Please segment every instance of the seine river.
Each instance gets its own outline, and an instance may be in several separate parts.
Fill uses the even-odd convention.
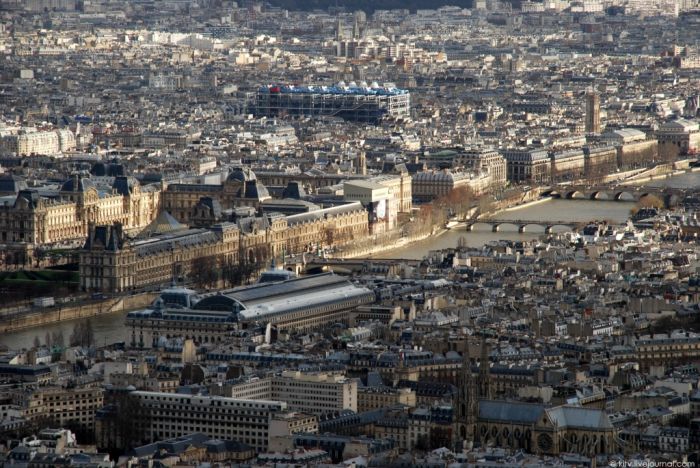
[[[548,220],[582,222],[600,220],[606,220],[614,222],[623,222],[627,220],[635,203],[620,201],[599,201],[551,199],[502,212],[493,217],[504,220]],[[495,240],[531,240],[536,239],[543,235],[544,227],[534,226],[527,226],[531,232],[519,233],[517,226],[506,224],[502,225],[499,232],[493,233],[490,225],[476,225],[469,233],[464,226],[458,226],[438,236],[431,238],[403,247],[374,255],[375,258],[391,258],[422,259],[428,251],[433,250],[456,247],[460,238],[464,238],[467,246],[478,247]],[[566,231],[566,227],[555,227],[554,231]]]
[[[616,201],[561,200],[553,199],[502,212],[497,217],[504,220],[510,219],[571,221],[580,222],[599,220],[607,220],[615,222],[624,222],[629,216],[634,202]],[[489,225],[477,225],[472,232],[467,232],[465,227],[458,227],[435,237],[408,246],[374,255],[375,258],[395,258],[420,259],[431,250],[455,247],[460,238],[464,238],[468,246],[479,247],[490,241],[502,239],[513,240],[525,240],[538,239],[544,229],[531,226],[532,232],[518,233],[516,226],[504,224],[499,232],[493,233]],[[125,312],[100,316],[92,320],[97,344],[105,344],[130,340],[130,331],[123,326]],[[65,322],[58,324],[0,335],[0,344],[15,349],[31,346],[35,336],[39,336],[42,342],[46,332],[62,331],[67,342],[75,322]],[[670,178],[653,181],[644,184],[650,186],[664,186],[681,188],[700,187],[700,173],[688,173]]]

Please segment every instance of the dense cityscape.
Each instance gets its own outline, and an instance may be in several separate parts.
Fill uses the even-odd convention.
[[[577,0],[440,2],[285,0],[0,0],[0,467],[516,467],[693,467],[700,456],[700,7],[698,0]]]

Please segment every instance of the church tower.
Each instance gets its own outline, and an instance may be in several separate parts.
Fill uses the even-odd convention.
[[[476,421],[478,412],[477,389],[475,379],[473,378],[471,366],[472,364],[469,354],[469,341],[467,338],[465,349],[463,353],[462,364],[458,385],[458,393],[454,412],[456,421],[455,432],[456,450],[471,449],[473,445],[476,429]]]
[[[342,19],[338,19],[338,21],[336,27],[336,41],[340,42],[344,40],[345,39],[344,34],[344,27]]]
[[[477,393],[478,399],[493,399],[493,387],[490,372],[489,346],[485,337],[482,337],[480,344],[480,351],[479,374],[477,381]]]
[[[479,374],[475,379],[472,373],[472,362],[469,356],[469,339],[463,356],[462,367],[458,384],[458,390],[457,403],[455,409],[455,419],[456,423],[455,434],[457,450],[464,449],[470,450],[478,439],[476,428],[479,408],[479,400],[493,399],[493,386],[490,372],[489,347],[486,338],[482,336],[480,343]]]

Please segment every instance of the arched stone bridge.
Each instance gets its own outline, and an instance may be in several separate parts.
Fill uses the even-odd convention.
[[[644,187],[618,185],[614,186],[595,186],[573,185],[571,186],[554,186],[547,188],[542,191],[542,196],[547,196],[555,198],[570,199],[582,199],[606,201],[632,201],[637,202],[649,196],[653,196],[661,200],[668,206],[675,205],[678,201],[682,199],[689,190],[685,189]]]
[[[493,232],[499,232],[502,225],[510,225],[517,226],[519,234],[526,232],[529,226],[533,227],[537,226],[544,229],[544,233],[548,234],[552,232],[554,227],[562,226],[574,230],[578,227],[589,223],[587,223],[568,221],[553,221],[531,220],[509,220],[487,219],[480,219],[466,224],[466,231],[472,231],[476,225],[487,225],[491,226]]]

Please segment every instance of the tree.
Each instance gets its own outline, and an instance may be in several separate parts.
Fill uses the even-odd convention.
[[[466,238],[464,236],[460,236],[460,237],[458,240],[457,248],[460,250],[463,250],[467,248],[468,246]]]
[[[639,200],[638,205],[643,208],[656,208],[660,209],[664,208],[664,202],[658,196],[651,194],[644,196]]]
[[[34,338],[33,343],[33,348],[39,348],[41,345],[40,340],[38,335],[37,334]]]
[[[52,342],[53,346],[55,346],[63,348],[65,344],[64,336],[62,331],[57,331],[59,332],[53,332],[52,335]]]
[[[92,347],[94,344],[94,332],[91,319],[88,319],[83,322],[79,322],[74,325],[72,333],[69,339],[70,346],[79,346]]]
[[[333,247],[335,239],[334,230],[329,226],[327,226],[323,228],[323,240],[324,244],[328,247]]]
[[[190,276],[198,287],[203,288],[207,288],[213,286],[218,281],[219,277],[217,270],[218,261],[216,256],[205,256],[193,259],[191,266]]]
[[[239,263],[235,261],[232,257],[222,260],[222,280],[230,286],[236,286],[242,284],[244,278],[243,275],[243,271]]]
[[[41,248],[36,248],[33,253],[35,260],[36,264],[36,268],[40,267],[42,262],[46,259],[47,255],[47,251],[45,249]]]

